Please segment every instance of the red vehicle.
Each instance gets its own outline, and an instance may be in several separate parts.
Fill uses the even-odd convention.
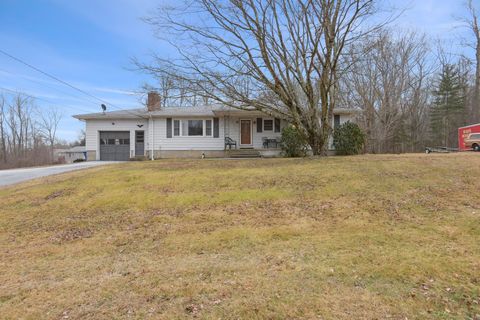
[[[460,151],[465,151],[472,150],[472,146],[470,145],[471,143],[466,142],[472,134],[480,134],[480,123],[478,124],[471,125],[463,127],[462,127],[458,129],[458,147]]]

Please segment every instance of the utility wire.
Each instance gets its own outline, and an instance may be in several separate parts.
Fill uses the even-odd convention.
[[[1,49],[0,48],[0,53],[38,72],[50,78],[71,88],[75,90],[84,94],[85,95],[97,100],[98,101],[116,108],[119,110],[124,111],[139,117],[143,118],[145,118],[140,115],[134,112],[132,112],[128,110],[123,109],[117,106],[93,95],[67,82],[38,68],[26,62],[21,59],[14,56],[8,53]]]
[[[51,100],[43,98],[38,97],[27,93],[22,90],[23,91],[18,91],[10,89],[4,87],[0,87],[0,90],[2,90],[15,94],[22,94],[26,96],[35,100],[39,100],[56,105],[59,103],[54,102]],[[77,111],[79,110],[83,112],[90,113],[91,113],[91,110],[80,109],[80,108],[64,104],[61,105],[64,107],[70,108]]]
[[[83,98],[78,95],[67,92],[53,86],[51,86],[41,81],[33,79],[29,77],[23,76],[19,74],[16,75],[23,77],[22,78],[27,80],[45,87],[54,90],[58,92],[72,97],[76,99],[83,100],[89,103],[98,107],[98,103],[88,98]],[[0,72],[2,72],[15,76],[16,74],[6,70],[0,68]],[[81,110],[80,107],[79,110]]]

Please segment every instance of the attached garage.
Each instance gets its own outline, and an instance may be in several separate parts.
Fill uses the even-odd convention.
[[[100,131],[100,161],[128,161],[130,157],[130,131]]]

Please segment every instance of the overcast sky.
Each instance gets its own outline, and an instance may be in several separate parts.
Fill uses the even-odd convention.
[[[0,0],[0,49],[5,51],[120,108],[136,108],[141,107],[139,95],[135,93],[149,79],[144,75],[131,71],[130,57],[135,56],[146,60],[151,51],[167,55],[171,51],[152,36],[151,28],[139,19],[147,15],[157,6],[166,1],[156,0]],[[55,106],[62,109],[64,113],[59,132],[60,139],[74,140],[84,124],[72,118],[73,114],[100,111],[100,102],[75,91],[7,57],[0,54],[0,93],[5,89],[24,92],[38,98],[36,104],[41,108],[49,108]],[[464,51],[469,55],[469,50],[460,47],[461,36],[469,37],[468,31],[460,25],[457,18],[467,15],[463,0],[419,0],[415,1],[389,0],[389,5],[406,9],[405,13],[394,22],[398,28],[423,32],[433,38],[438,38],[448,43],[451,51]],[[480,9],[480,0],[473,1]]]

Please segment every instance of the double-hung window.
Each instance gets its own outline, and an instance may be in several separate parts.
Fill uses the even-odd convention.
[[[205,136],[212,136],[212,120],[205,120]]]
[[[273,131],[273,119],[264,119],[264,131]]]
[[[173,123],[173,136],[180,136],[180,120],[174,120]]]

